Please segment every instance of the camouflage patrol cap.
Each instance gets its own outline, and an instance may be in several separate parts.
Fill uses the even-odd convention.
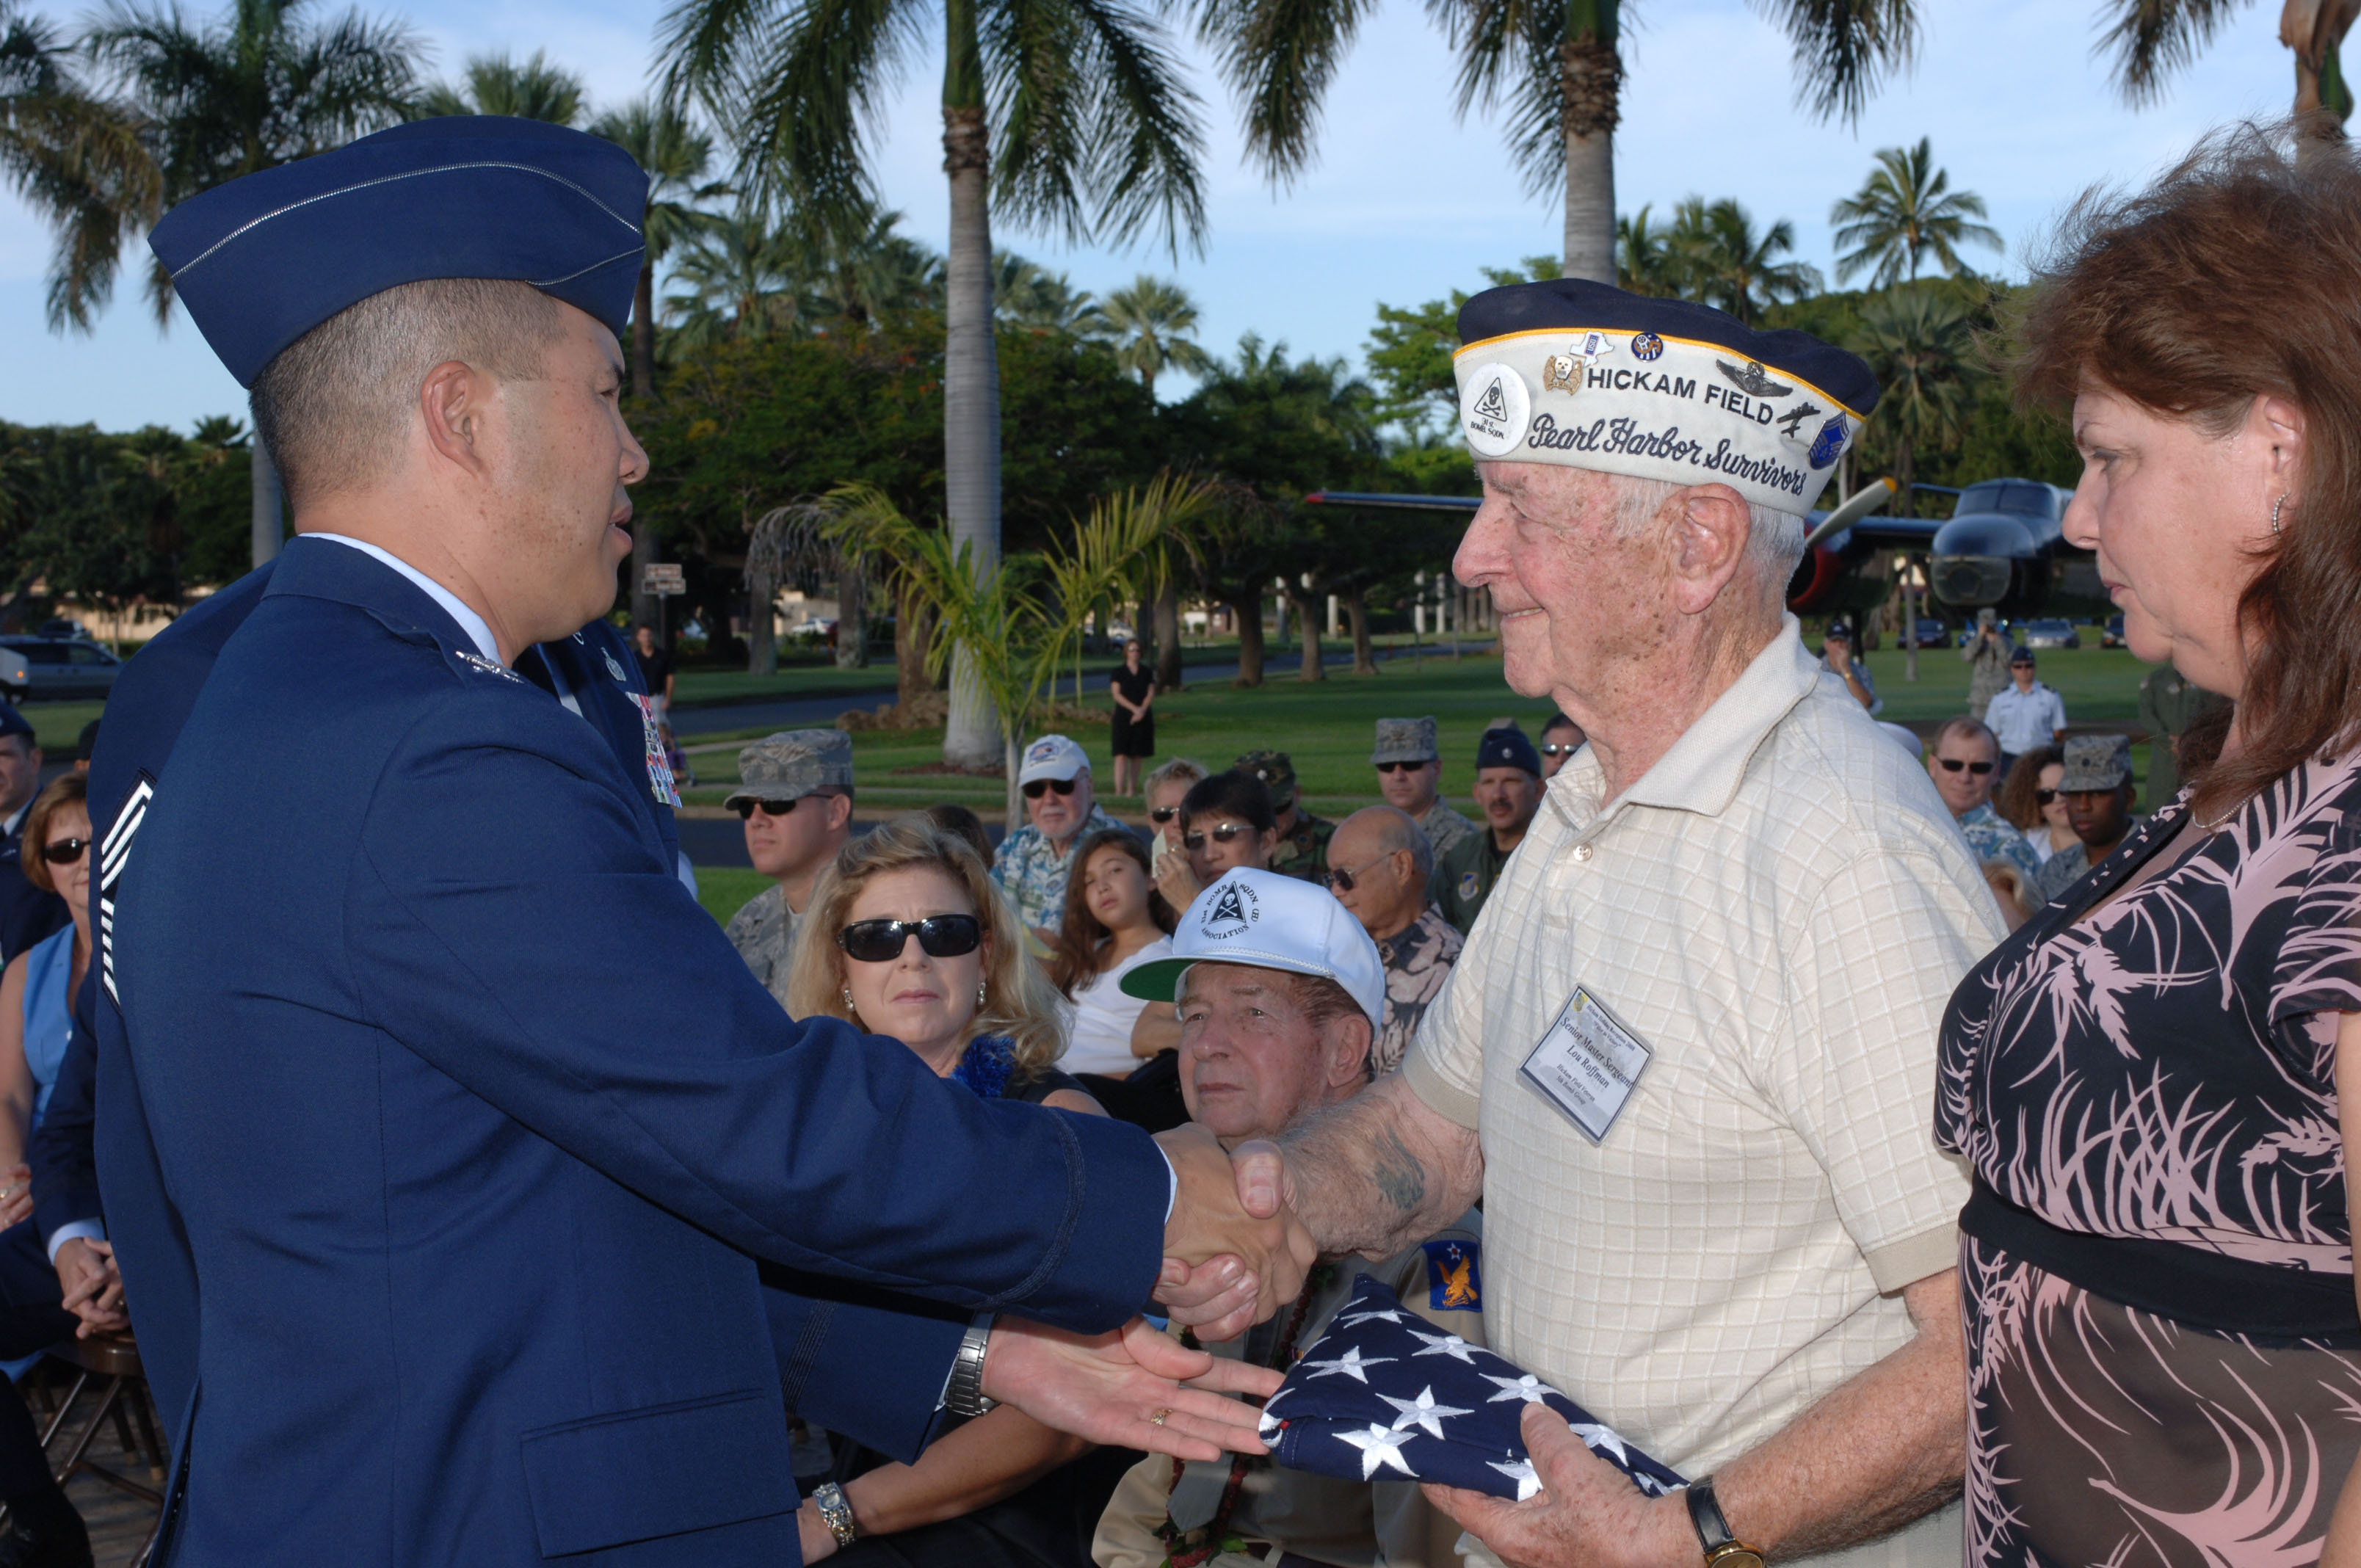
[[[1376,739],[1371,765],[1405,762],[1419,763],[1439,759],[1437,721],[1433,716],[1415,718],[1381,718],[1376,721]]]
[[[2073,736],[2065,740],[2063,751],[2063,773],[2059,787],[2061,792],[2104,792],[2121,787],[2132,775],[2130,740],[2118,734]]]
[[[1296,777],[1289,753],[1269,750],[1256,750],[1241,755],[1235,765],[1237,770],[1253,775],[1264,784],[1269,794],[1274,811],[1284,813],[1296,797]]]
[[[851,740],[848,734],[832,729],[794,730],[773,734],[742,749],[739,754],[740,786],[724,800],[725,808],[743,800],[788,801],[822,790],[851,790],[854,780]]]

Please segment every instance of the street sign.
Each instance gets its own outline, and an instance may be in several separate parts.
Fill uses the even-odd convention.
[[[684,596],[686,590],[683,568],[679,564],[652,563],[643,567],[642,592],[658,597]]]

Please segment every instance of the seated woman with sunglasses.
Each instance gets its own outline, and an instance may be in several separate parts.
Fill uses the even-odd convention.
[[[790,974],[788,1011],[797,1018],[825,1014],[902,1041],[940,1075],[962,1083],[982,1098],[1016,1100],[1104,1115],[1077,1082],[1053,1066],[1063,1047],[1055,992],[1024,950],[1016,919],[967,842],[916,816],[896,819],[846,845],[815,888]],[[1090,1447],[1005,1406],[965,1424],[928,1447],[917,1464],[902,1464],[837,1437],[832,1482],[803,1502],[800,1533],[807,1563],[840,1552],[827,1514],[847,1508],[858,1538],[840,1552],[847,1563],[940,1565],[944,1568],[1070,1568],[1087,1560],[1087,1531],[1095,1518],[1078,1523],[1071,1464]]]
[[[1200,779],[1184,796],[1179,812],[1180,841],[1184,855],[1158,868],[1158,888],[1174,909],[1185,909],[1203,889],[1227,871],[1240,867],[1268,870],[1279,840],[1276,812],[1267,785],[1252,773],[1234,770]]]
[[[2056,746],[2038,747],[2018,757],[1994,799],[1997,814],[2022,832],[2037,861],[2044,865],[2059,850],[2078,849],[2081,844],[2069,821],[2059,785],[2064,772],[2062,749]]]
[[[1063,1064],[1113,1115],[1154,1132],[1180,1124],[1188,1118],[1178,1082],[1179,1021],[1172,1011],[1122,993],[1120,979],[1137,965],[1169,955],[1177,914],[1153,884],[1147,850],[1128,828],[1117,828],[1093,834],[1081,844],[1049,970],[1049,980],[1069,1003],[1063,1011],[1069,1043]]]

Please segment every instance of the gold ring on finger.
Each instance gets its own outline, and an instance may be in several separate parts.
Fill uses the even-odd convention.
[[[1170,1408],[1160,1408],[1148,1418],[1151,1424],[1160,1427],[1165,1425],[1169,1417],[1173,1413]]]

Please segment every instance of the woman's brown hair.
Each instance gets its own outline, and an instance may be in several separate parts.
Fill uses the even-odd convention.
[[[2190,770],[2195,812],[2211,820],[2312,758],[2361,744],[2361,162],[2347,144],[2301,120],[2232,127],[2204,139],[2176,167],[2136,194],[2094,189],[2078,201],[2062,222],[2019,322],[2015,374],[2020,401],[2064,408],[2092,383],[2219,438],[2240,425],[2257,396],[2280,397],[2302,410],[2305,422],[2301,462],[2281,534],[2256,554],[2258,570],[2239,598],[2249,660],[2237,718],[2243,749]]]
[[[2019,755],[2012,765],[2006,780],[1993,804],[2000,817],[2028,835],[2044,821],[2036,797],[2040,772],[2048,766],[2063,763],[2062,749],[2054,745],[2037,748]]]
[[[47,842],[49,825],[58,812],[69,805],[80,806],[87,817],[87,775],[77,771],[61,774],[38,795],[27,815],[20,866],[28,883],[46,893],[57,893],[50,867],[40,851]]]
[[[838,939],[854,901],[872,880],[886,872],[917,868],[937,869],[962,886],[992,944],[983,967],[984,1000],[975,1014],[971,1038],[992,1034],[1012,1039],[1018,1074],[1035,1076],[1062,1055],[1065,1041],[1055,999],[1037,965],[1027,955],[1020,924],[972,846],[957,835],[936,828],[921,814],[895,819],[847,842],[816,884],[799,926],[789,978],[788,1010],[795,1016],[829,1015],[858,1023],[845,1001],[845,957]]]
[[[1112,933],[1089,908],[1084,875],[1093,858],[1100,849],[1115,847],[1133,860],[1149,882],[1148,914],[1161,931],[1169,936],[1177,928],[1178,915],[1154,884],[1152,869],[1145,848],[1128,828],[1119,827],[1097,830],[1084,839],[1071,856],[1060,927],[1055,941],[1048,978],[1061,994],[1071,1001],[1076,985],[1100,971],[1099,949],[1111,938]]]

